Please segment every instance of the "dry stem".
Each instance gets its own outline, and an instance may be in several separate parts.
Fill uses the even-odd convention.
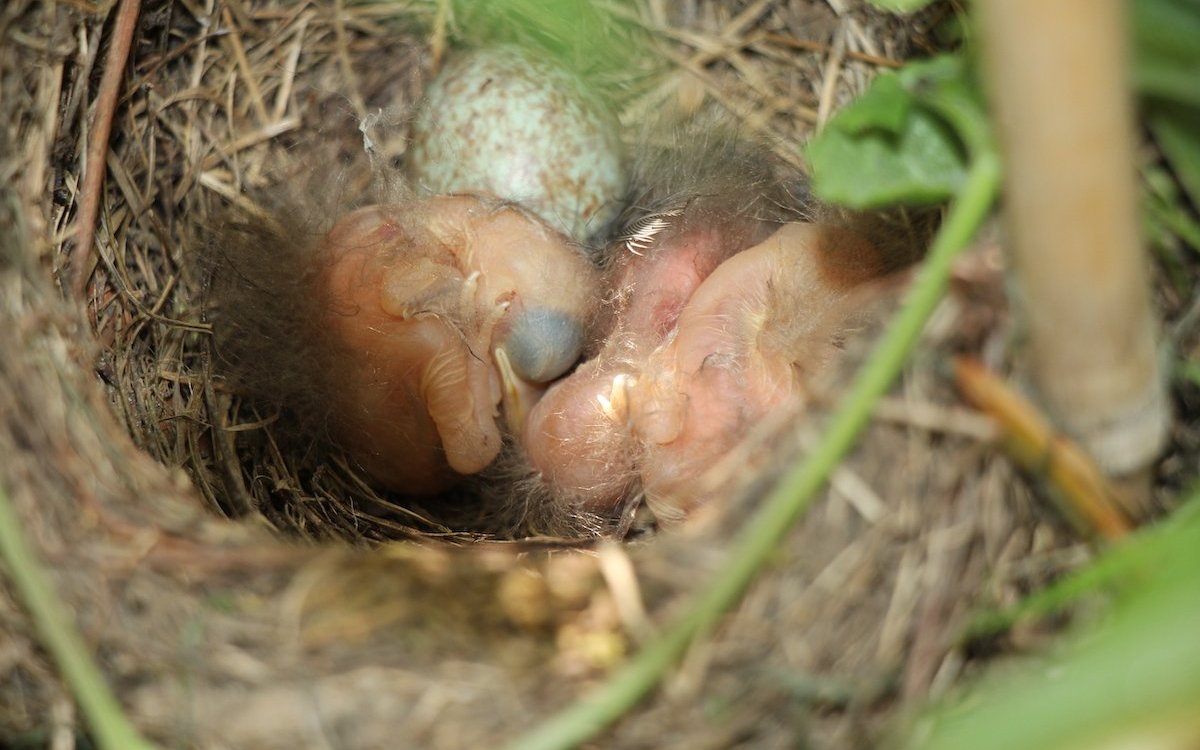
[[[1078,437],[1106,470],[1117,474],[1132,473],[1154,461],[1163,445],[1169,422],[1164,381],[1159,369],[1155,318],[1150,306],[1148,277],[1136,211],[1132,123],[1123,5],[1119,0],[992,0],[979,3],[987,74],[1006,158],[1006,200],[1016,274],[1028,330],[1031,377],[1051,413],[1070,433]]]
[[[71,261],[69,282],[76,296],[81,298],[86,287],[101,196],[101,188],[106,168],[106,154],[117,100],[139,13],[139,0],[121,0],[97,98],[95,115],[87,150],[85,171],[79,205],[77,224],[79,229],[77,243]]]

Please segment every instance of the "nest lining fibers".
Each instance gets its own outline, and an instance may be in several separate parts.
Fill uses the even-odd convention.
[[[469,747],[509,738],[590,686],[723,564],[729,536],[751,503],[729,507],[648,543],[573,552],[568,545],[476,543],[429,510],[377,495],[336,457],[296,450],[275,434],[276,418],[230,392],[213,368],[202,277],[189,260],[196,239],[232,206],[253,215],[258,196],[320,152],[345,168],[330,208],[360,186],[364,131],[400,122],[447,44],[523,35],[553,47],[556,16],[529,30],[522,1],[490,16],[480,3],[144,3],[118,106],[96,237],[96,269],[82,305],[57,291],[50,272],[67,268],[80,196],[81,160],[111,24],[90,4],[14,1],[0,13],[0,84],[6,119],[0,138],[0,379],[0,446],[8,492],[130,716],[152,738],[174,747]],[[876,423],[851,463],[719,633],[706,637],[661,692],[618,725],[605,743],[615,747],[863,747],[877,741],[898,709],[945,689],[970,668],[978,646],[953,639],[972,606],[1006,603],[1088,556],[979,440],[926,353],[911,365],[889,420]],[[572,59],[619,104],[626,124],[666,107],[686,115],[704,106],[721,107],[786,161],[827,113],[863,87],[879,68],[918,51],[943,8],[901,23],[850,3],[797,0],[637,2],[595,4],[601,45],[641,45],[646,54]],[[71,740],[85,728],[8,587],[0,597],[0,744]],[[927,336],[926,346],[999,352],[1008,319],[996,296],[956,298]],[[906,415],[939,403],[940,427],[924,429]],[[376,159],[391,160],[404,146],[381,136]],[[789,457],[763,449],[755,461],[768,466]],[[1032,631],[1009,634],[1005,648],[1038,636]],[[632,560],[636,585],[618,573]]]

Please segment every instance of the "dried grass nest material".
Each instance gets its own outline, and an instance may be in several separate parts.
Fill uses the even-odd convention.
[[[210,16],[171,9],[143,18],[136,53],[146,74],[125,83],[126,92],[145,91],[147,96],[131,98],[114,147],[122,156],[108,187],[109,199],[136,212],[102,224],[99,234],[114,226],[117,252],[101,253],[97,278],[121,291],[109,305],[95,305],[97,332],[112,343],[112,369],[124,420],[138,444],[165,464],[186,467],[213,510],[227,516],[260,515],[279,530],[306,537],[381,540],[488,527],[464,500],[460,514],[449,502],[428,507],[375,493],[342,457],[288,440],[289,428],[270,407],[239,398],[213,359],[203,273],[193,261],[199,241],[234,208],[252,216],[299,203],[307,215],[287,217],[314,234],[379,179],[369,168],[402,160],[404,124],[441,50],[452,41],[471,43],[487,37],[558,48],[573,19],[543,18],[526,3],[500,4],[501,10],[416,3],[396,8],[373,5],[310,8],[222,9],[211,15],[215,36],[203,33]],[[651,8],[599,4],[583,25],[590,48],[560,55],[617,105],[630,139],[650,114],[672,109],[681,119],[702,108],[718,109],[751,135],[771,143],[778,158],[798,162],[798,145],[832,108],[861,88],[880,65],[899,58],[912,40],[884,33],[889,22],[857,11],[842,18],[822,3],[758,4],[735,10],[715,4],[683,4],[672,18]],[[149,312],[158,325],[127,326]],[[147,24],[160,23],[157,50]],[[326,163],[341,167],[330,176]]]
[[[363,159],[363,125],[388,160],[396,143],[383,137],[397,102],[415,102],[437,54],[474,33],[526,34],[507,17],[471,17],[475,4],[144,3],[119,101],[95,237],[95,272],[84,303],[63,297],[52,281],[78,234],[81,162],[110,28],[100,7],[14,0],[0,10],[0,227],[0,477],[134,723],[165,745],[187,747],[460,747],[496,744],[582,692],[674,611],[722,560],[742,509],[713,517],[649,543],[579,552],[546,545],[468,544],[473,538],[371,491],[347,467],[281,449],[272,414],[256,412],[213,377],[202,283],[187,260],[198,231],[216,220],[230,203],[253,213],[257,192],[310,157],[315,143],[350,165]],[[978,441],[977,421],[959,411],[929,356],[919,356],[854,460],[723,629],[700,644],[662,692],[613,730],[610,746],[864,747],[877,739],[896,709],[944,690],[971,667],[980,645],[954,641],[966,613],[979,603],[1005,603],[1085,558],[1088,552],[1032,504],[1026,487]],[[651,46],[633,65],[590,71],[621,102],[627,123],[657,109],[716,106],[790,158],[812,129],[883,67],[918,50],[941,9],[902,24],[850,2],[693,0],[596,4],[608,39],[642,38]],[[6,581],[0,602],[0,744],[29,746],[49,737],[67,747],[85,728]],[[998,352],[1008,324],[994,276],[984,273],[967,294],[951,299],[925,346]],[[1006,648],[1039,634],[1030,630],[987,647]],[[330,541],[393,543],[370,552]],[[764,466],[782,458],[763,450]]]

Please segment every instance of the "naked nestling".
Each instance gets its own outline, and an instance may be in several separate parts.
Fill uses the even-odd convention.
[[[214,253],[218,348],[227,347],[235,379],[239,360],[251,359],[257,328],[286,340],[283,349],[306,352],[307,362],[290,360],[290,383],[292,406],[315,408],[323,417],[296,422],[343,450],[382,491],[427,496],[466,486],[504,532],[602,532],[631,501],[644,497],[660,518],[676,518],[714,493],[700,477],[770,413],[803,410],[813,375],[836,356],[837,340],[860,312],[873,287],[912,257],[908,246],[898,249],[808,198],[800,175],[718,124],[695,124],[657,131],[653,143],[621,158],[628,175],[622,190],[596,203],[621,219],[602,225],[541,212],[487,188],[464,189],[460,174],[450,193],[422,183],[425,167],[397,189],[351,201],[329,225],[299,241],[282,229],[265,244],[304,246],[275,252],[302,256],[304,271],[278,283],[259,280],[293,324],[256,321],[268,305],[246,304],[246,287]],[[261,378],[241,377],[251,391],[263,391]],[[267,360],[280,341],[261,343]]]

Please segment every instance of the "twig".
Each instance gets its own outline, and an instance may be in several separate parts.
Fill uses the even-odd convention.
[[[843,25],[839,25],[834,41],[826,62],[826,68],[822,83],[817,114],[817,127],[818,131],[823,128],[833,109],[837,85],[845,55],[846,39],[847,30]]]
[[[1033,405],[977,361],[960,356],[954,363],[956,384],[967,400],[998,421],[1003,430],[1007,452],[1023,469],[1043,475],[1062,493],[1070,517],[1086,525],[1088,529],[1110,540],[1122,537],[1132,529],[1122,512],[1120,496],[1091,459],[1075,442],[1055,431],[1048,420]]]
[[[345,13],[345,0],[336,0],[334,7],[334,24],[337,60],[346,85],[347,99],[354,109],[356,115],[361,122],[367,115],[366,107],[360,91],[358,78],[351,63],[349,52],[349,43],[346,30],[344,17]]]
[[[947,285],[952,262],[960,249],[968,243],[992,207],[999,181],[1000,166],[994,152],[977,153],[959,196],[951,208],[907,301],[868,363],[863,367],[830,423],[823,439],[807,459],[785,475],[735,540],[728,565],[664,634],[650,643],[597,690],[509,745],[511,750],[553,750],[577,746],[612,724],[658,684],[668,668],[679,659],[697,635],[711,629],[721,615],[742,595],[842,457],[853,446],[856,436],[869,420],[874,405],[895,379]]]
[[[772,32],[763,32],[752,39],[760,38],[768,42],[797,49],[823,54],[830,54],[832,48],[830,44],[802,39],[784,34]],[[863,62],[880,67],[895,69],[901,67],[902,63],[898,60],[854,50],[845,50],[844,55],[847,59]]]
[[[92,658],[82,637],[74,626],[46,573],[37,560],[22,534],[22,525],[4,489],[0,485],[0,556],[12,581],[22,598],[41,641],[56,663],[82,709],[93,731],[98,746],[104,750],[153,750],[154,746],[144,739],[128,721]]]
[[[276,95],[270,122],[278,122],[282,120],[287,110],[297,71],[300,55],[303,50],[307,27],[312,18],[312,13],[305,13],[300,16],[295,34],[295,39],[284,64],[283,72]]]
[[[228,7],[225,7],[223,14],[224,21],[230,32],[225,38],[229,43],[238,67],[241,71],[250,95],[250,99],[257,115],[260,124],[266,124],[270,119],[261,90],[255,72],[246,55],[237,26]]]
[[[122,79],[139,13],[139,0],[120,0],[104,71],[97,94],[95,115],[87,148],[85,167],[79,204],[77,241],[70,263],[70,285],[75,296],[82,298],[86,289],[94,240],[95,227],[99,211],[103,179],[106,169],[106,154]]]

